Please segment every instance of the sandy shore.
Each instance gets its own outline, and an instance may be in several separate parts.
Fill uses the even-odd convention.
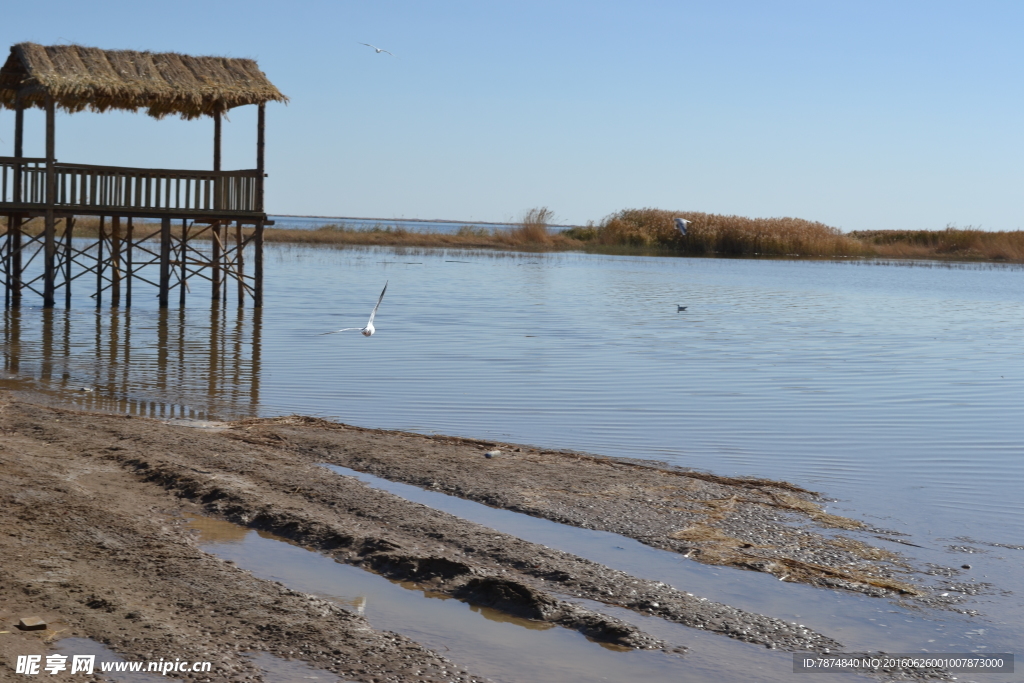
[[[782,579],[887,598],[928,601],[928,590],[912,583],[900,556],[824,530],[864,528],[856,521],[825,514],[812,493],[779,481],[732,479],[641,463],[514,445],[357,428],[308,418],[246,420],[218,430],[197,429],[146,418],[93,414],[42,405],[0,394],[0,493],[6,522],[0,540],[3,575],[0,590],[0,644],[0,678],[12,677],[13,654],[42,654],[56,637],[89,637],[134,660],[166,654],[214,662],[214,671],[195,680],[232,681],[259,676],[245,652],[266,652],[303,661],[355,681],[483,680],[405,637],[374,630],[361,616],[255,576],[200,550],[187,517],[200,513],[275,532],[336,559],[392,578],[411,581],[457,599],[581,631],[596,640],[631,648],[673,648],[633,626],[570,602],[564,596],[575,595],[772,648],[821,651],[842,646],[828,635],[708,600],[454,517],[337,475],[319,465],[331,463],[574,526],[611,531],[705,562],[771,573]],[[13,625],[30,614],[48,621],[46,630],[21,632]]]

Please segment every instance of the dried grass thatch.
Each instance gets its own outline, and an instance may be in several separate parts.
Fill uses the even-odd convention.
[[[287,100],[260,70],[254,60],[218,57],[197,57],[172,53],[156,53],[125,50],[106,50],[75,45],[43,46],[31,42],[12,46],[10,55],[0,71],[0,105],[13,109],[19,96],[26,107],[45,107],[46,96],[53,96],[56,106],[72,113],[88,109],[101,112],[111,109],[134,111],[145,109],[148,114],[157,118],[173,113],[191,119],[226,111],[237,106]]]

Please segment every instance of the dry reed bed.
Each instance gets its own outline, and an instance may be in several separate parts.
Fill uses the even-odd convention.
[[[656,209],[627,209],[611,215],[599,223],[553,233],[548,229],[553,216],[547,208],[529,210],[517,226],[506,230],[466,225],[455,233],[417,232],[382,224],[364,229],[331,224],[315,230],[266,228],[265,242],[333,246],[379,246],[526,251],[580,251],[618,254],[747,257],[874,258],[1024,262],[1024,231],[988,232],[971,228],[933,231],[877,230],[845,233],[825,224],[794,218],[751,218],[692,212],[673,212]],[[97,237],[99,219],[85,217],[75,220],[74,235],[84,237]],[[158,230],[158,224],[135,221],[135,235]],[[682,235],[674,225],[676,216],[691,221],[686,236]],[[26,225],[26,233],[37,236],[42,230],[42,221],[37,219]],[[180,224],[171,225],[175,236],[180,235]],[[63,225],[58,223],[58,234],[63,234]],[[209,239],[208,232],[197,239]]]

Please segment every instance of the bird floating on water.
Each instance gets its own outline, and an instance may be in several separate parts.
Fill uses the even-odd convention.
[[[381,293],[376,305],[371,313],[369,320],[366,326],[362,328],[346,328],[339,330],[324,333],[320,336],[348,331],[360,331],[364,336],[369,337],[373,335],[375,331],[375,328],[373,324],[374,318],[386,291],[387,285],[387,281]]]
[[[377,54],[384,53],[394,56],[392,53],[387,50],[380,48],[370,44],[364,43],[359,43],[362,45],[368,46],[374,49]]]
[[[677,305],[677,312],[682,312],[686,310],[687,308],[687,306],[683,306]]]

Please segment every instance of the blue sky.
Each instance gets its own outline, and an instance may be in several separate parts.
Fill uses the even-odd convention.
[[[1024,2],[568,2],[523,0],[483,2],[326,1],[306,2],[32,2],[5,6],[0,36],[5,45],[26,41],[252,57],[292,102],[268,105],[268,210],[273,213],[494,221],[518,218],[528,207],[549,206],[562,223],[586,223],[623,208],[644,206],[754,216],[799,216],[848,230],[882,228],[940,229],[950,224],[996,230],[1024,230]],[[142,114],[77,114],[58,117],[57,156],[64,161],[181,168],[210,168],[212,122],[154,121]],[[255,107],[234,109],[225,128],[225,169],[254,167]],[[42,115],[28,116],[26,153],[42,154]],[[0,110],[0,154],[12,154],[13,113]],[[359,42],[375,43],[397,55],[376,54]]]

